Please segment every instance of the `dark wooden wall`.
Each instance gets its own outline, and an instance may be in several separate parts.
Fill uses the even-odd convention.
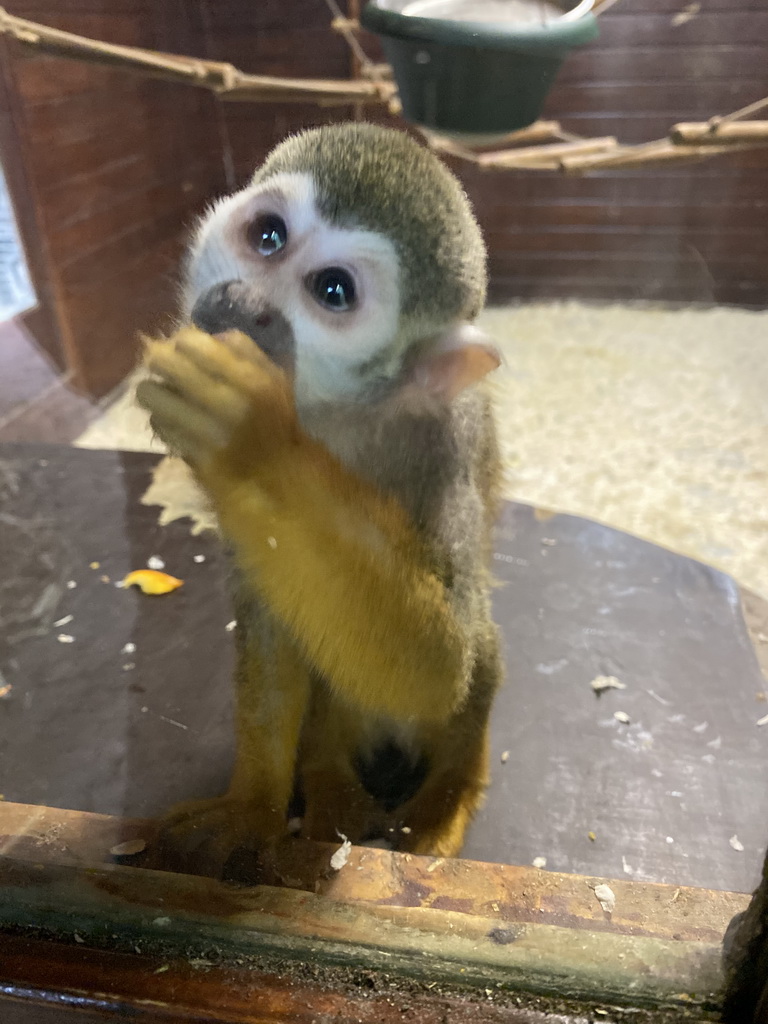
[[[32,206],[45,266],[37,272],[38,287],[55,305],[59,339],[48,346],[88,392],[100,395],[118,382],[135,360],[135,331],[157,325],[174,307],[174,273],[186,228],[208,198],[244,181],[271,146],[291,129],[351,116],[350,109],[218,103],[202,91],[54,58],[21,56],[14,50],[9,72],[27,183],[20,201]],[[491,255],[492,295],[495,300],[560,298],[718,302],[768,307],[768,152],[681,166],[596,174],[582,179],[539,173],[479,172],[457,164],[487,235]],[[676,24],[688,0],[622,0],[601,18],[602,38],[569,59],[545,111],[572,131],[590,136],[613,134],[631,143],[663,135],[671,123],[728,111],[768,93],[768,10],[764,0],[701,0],[691,18]],[[321,0],[7,0],[10,12],[102,39],[227,60],[244,69],[278,75],[344,77],[351,61],[344,43],[328,29],[329,15]]]
[[[498,173],[489,184],[474,174],[470,186],[489,234],[495,295],[527,298],[648,299],[768,305],[768,152],[696,163],[599,174],[580,179],[527,175],[503,179]],[[703,119],[738,108],[768,94],[768,7],[764,0],[699,0],[700,11],[680,25],[673,21],[688,5],[688,0],[621,0],[600,18],[601,38],[569,59],[551,96],[546,110],[570,131],[589,136],[613,135],[635,144],[663,136],[672,122]]]
[[[52,353],[84,390],[99,396],[118,383],[136,360],[136,331],[162,324],[175,305],[175,272],[186,228],[209,197],[225,188],[216,102],[204,91],[143,79],[100,67],[43,56],[28,57],[12,47],[11,71],[16,95],[18,137],[25,150],[25,187],[13,189],[16,205],[34,207],[47,260],[44,271],[37,269],[56,308],[61,347]],[[204,49],[202,12],[199,3],[173,0],[17,0],[7,5],[11,13],[82,34],[131,45],[193,53]]]
[[[207,56],[211,59],[228,61],[245,71],[278,76],[345,78],[351,74],[351,62],[347,46],[338,35],[329,30],[330,16],[323,0],[260,0],[259,4],[245,0],[201,0],[205,11],[207,34]],[[302,128],[350,118],[353,112],[349,107],[325,108],[317,106],[232,103],[222,105],[228,164],[238,185],[245,183],[268,151],[289,132]]]
[[[728,303],[768,306],[768,152],[680,166],[595,174],[581,179],[540,173],[480,172],[454,162],[453,168],[462,176],[487,235],[491,257],[492,295],[495,300],[564,298]],[[700,0],[700,10],[681,24],[674,24],[688,0],[622,0],[602,16],[600,40],[570,57],[548,102],[546,115],[560,120],[567,130],[588,136],[614,135],[629,143],[641,142],[664,136],[672,123],[727,112],[768,94],[768,8],[764,0]],[[327,33],[327,10],[322,0],[261,0],[208,0],[210,55],[265,74],[345,75],[350,60],[341,42]],[[331,111],[235,105],[225,109],[236,179],[242,183],[268,148],[290,128],[334,119]]]

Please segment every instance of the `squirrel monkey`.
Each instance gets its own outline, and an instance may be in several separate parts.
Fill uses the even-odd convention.
[[[490,404],[481,380],[499,364],[498,354],[470,324],[483,307],[486,286],[485,251],[479,228],[457,180],[434,156],[403,133],[356,122],[306,131],[279,144],[243,190],[216,203],[198,227],[184,273],[183,326],[172,338],[147,344],[148,377],[137,394],[159,436],[188,462],[212,503],[235,564],[237,762],[228,792],[219,798],[185,804],[168,814],[164,841],[221,868],[234,848],[253,842],[262,851],[284,834],[295,786],[304,801],[302,834],[320,840],[390,838],[401,851],[456,856],[488,782],[488,715],[501,674],[497,632],[490,615],[488,563],[497,492],[498,457]]]

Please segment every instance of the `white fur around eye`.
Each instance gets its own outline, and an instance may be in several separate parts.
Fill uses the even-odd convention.
[[[185,312],[188,316],[197,298],[215,284],[236,279],[251,285],[255,301],[262,300],[280,309],[293,328],[295,343],[295,388],[298,405],[337,399],[354,399],[366,386],[359,369],[389,346],[394,367],[398,353],[393,349],[399,322],[399,264],[394,243],[385,236],[359,228],[342,228],[326,222],[318,212],[314,182],[308,174],[280,174],[218,202],[203,222],[194,241],[187,269]],[[352,310],[340,313],[323,308],[312,295],[309,283],[316,272],[336,265],[353,274],[358,301]],[[285,220],[289,239],[278,257],[263,257],[248,248],[245,227],[258,212],[274,212]]]

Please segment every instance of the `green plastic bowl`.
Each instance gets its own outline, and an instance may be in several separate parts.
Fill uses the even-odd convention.
[[[563,0],[539,9],[552,11],[555,5],[563,12],[542,25],[520,21],[459,20],[403,13],[403,9],[450,11],[450,0],[371,0],[362,11],[361,25],[379,36],[394,73],[405,118],[428,129],[455,136],[499,136],[525,127],[536,121],[563,60],[571,49],[595,39],[598,33],[597,22],[591,10],[594,0]],[[534,0],[529,10],[537,10]]]

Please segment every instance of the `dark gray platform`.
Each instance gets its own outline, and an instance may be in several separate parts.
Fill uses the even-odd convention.
[[[768,707],[755,698],[764,685],[742,616],[737,586],[714,570],[598,524],[567,515],[541,519],[528,507],[508,504],[500,523],[496,555],[496,616],[504,632],[508,679],[496,706],[493,723],[494,778],[487,805],[472,828],[464,855],[482,860],[527,863],[542,855],[551,869],[748,891],[756,883],[768,832],[768,729],[755,726]],[[136,816],[153,815],[180,798],[216,794],[226,785],[231,759],[231,646],[224,560],[213,537],[192,537],[185,523],[157,526],[157,510],[140,505],[156,457],[49,446],[0,446],[0,670],[13,691],[0,702],[0,791],[9,800]],[[111,584],[152,555],[163,557],[168,571],[185,579],[185,587],[168,597],[153,599]],[[598,675],[616,675],[628,688],[595,697],[589,682]],[[728,842],[736,834],[746,849],[737,853]],[[52,623],[71,613],[74,621],[58,629]],[[76,637],[70,645],[56,641],[62,631]],[[629,714],[629,726],[614,719],[615,710]],[[136,653],[121,653],[125,643],[136,643]]]

